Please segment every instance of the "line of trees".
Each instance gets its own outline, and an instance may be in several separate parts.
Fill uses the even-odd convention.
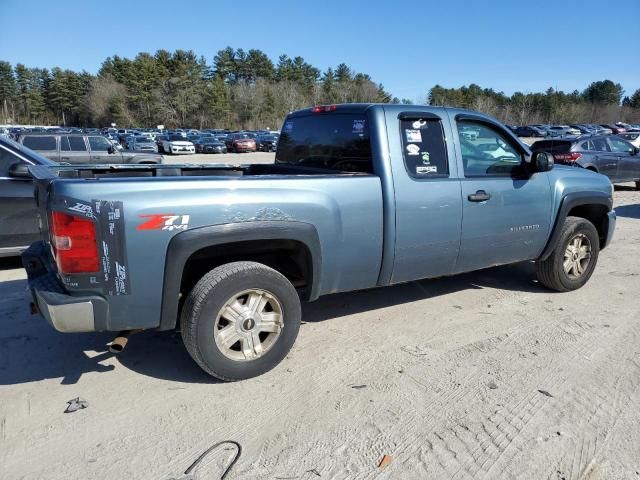
[[[640,88],[630,96],[624,96],[624,90],[621,84],[609,80],[592,82],[585,90],[568,93],[550,88],[545,93],[529,93],[515,92],[511,97],[490,88],[482,88],[475,84],[458,88],[445,88],[439,85],[434,86],[428,93],[428,102],[432,105],[446,105],[473,109],[489,114],[508,124],[523,125],[541,123],[548,124],[609,123],[620,121],[636,123],[640,121]]]
[[[41,124],[73,126],[107,126],[115,122],[118,126],[145,127],[163,124],[169,127],[220,128],[278,128],[289,111],[315,104],[361,102],[412,103],[408,100],[395,98],[367,74],[354,72],[348,65],[342,63],[323,72],[300,57],[280,56],[275,63],[262,50],[246,50],[227,47],[216,54],[211,64],[191,51],[177,50],[173,52],[158,50],[155,54],[141,53],[132,59],[115,56],[107,58],[96,75],[57,68],[51,70],[0,61],[0,124]],[[619,121],[640,122],[640,89],[626,97],[622,86],[610,80],[592,82],[584,91],[567,93],[550,88],[544,93],[515,93],[511,96],[473,84],[459,88],[446,88],[436,84],[428,93],[428,104],[463,107],[485,112],[509,124],[554,123],[595,123]]]
[[[18,63],[15,67],[5,61],[0,61],[0,123],[43,124],[86,126],[107,126],[113,123],[123,126],[153,126],[164,123],[167,127],[226,128],[278,128],[283,118],[289,111],[318,103],[379,102],[401,101],[392,98],[382,85],[374,83],[369,75],[355,72],[344,62],[323,72],[300,57],[281,55],[275,64],[263,51],[253,49],[246,51],[227,47],[216,54],[211,65],[192,51],[177,50],[173,52],[158,50],[155,54],[141,53],[132,59],[115,56],[106,58],[97,75],[69,70],[30,68]]]

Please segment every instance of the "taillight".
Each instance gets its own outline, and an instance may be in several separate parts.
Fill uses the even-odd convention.
[[[336,111],[336,105],[317,105],[312,108],[312,113],[325,113],[332,112]]]
[[[580,153],[576,152],[570,152],[572,153],[560,154],[554,154],[554,159],[557,161],[561,161],[573,163],[580,159],[582,155]]]
[[[93,222],[85,218],[60,212],[55,210],[51,215],[50,229],[51,235],[51,240],[57,265],[60,272],[65,274],[80,273],[91,273],[100,271],[95,226]]]

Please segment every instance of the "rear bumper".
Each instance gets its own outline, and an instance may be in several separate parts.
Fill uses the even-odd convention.
[[[615,210],[611,210],[608,214],[608,227],[605,241],[603,245],[601,245],[601,249],[602,249],[609,245],[612,239],[614,232],[617,218]]]
[[[35,242],[22,255],[23,264],[28,276],[28,282],[36,312],[43,316],[52,327],[60,332],[88,332],[104,330],[108,330],[108,320],[109,314],[108,305],[105,299],[96,295],[76,296],[66,292],[54,271],[50,257],[43,242]]]

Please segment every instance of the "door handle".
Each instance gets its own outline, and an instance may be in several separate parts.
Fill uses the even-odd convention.
[[[468,196],[468,200],[472,202],[481,202],[489,200],[492,196],[490,194],[483,190],[479,190],[474,194],[469,194]]]
[[[65,156],[61,157],[61,160],[68,160],[71,158],[69,157],[63,157]]]

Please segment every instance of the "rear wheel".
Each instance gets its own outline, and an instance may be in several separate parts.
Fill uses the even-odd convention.
[[[595,268],[599,253],[599,235],[593,224],[584,218],[576,217],[567,217],[555,248],[547,259],[536,263],[537,277],[540,283],[553,290],[564,292],[580,288],[589,280]]]
[[[277,365],[287,354],[295,341],[299,330],[301,314],[300,301],[295,289],[285,276],[265,265],[253,262],[234,262],[213,269],[200,280],[189,294],[182,309],[181,324],[183,340],[190,355],[205,372],[221,380],[232,381],[250,378],[265,373]]]

